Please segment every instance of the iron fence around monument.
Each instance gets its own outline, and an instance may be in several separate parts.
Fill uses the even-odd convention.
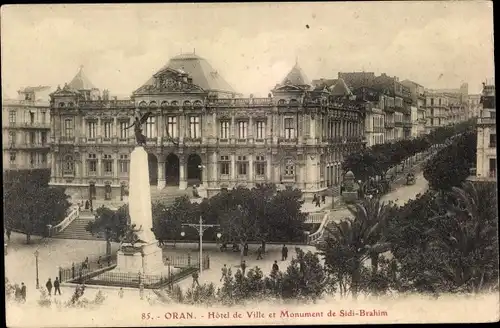
[[[115,266],[117,262],[117,254],[101,256],[88,261],[85,260],[81,262],[74,263],[69,267],[62,268],[61,266],[59,269],[59,279],[61,282],[65,282],[90,275],[95,272],[101,271],[105,271],[105,269],[109,269]]]

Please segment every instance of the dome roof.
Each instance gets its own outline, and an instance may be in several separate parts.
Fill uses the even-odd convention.
[[[90,90],[95,88],[95,87],[90,81],[84,73],[83,70],[83,66],[80,66],[79,72],[78,72],[68,85],[69,88],[76,90]]]

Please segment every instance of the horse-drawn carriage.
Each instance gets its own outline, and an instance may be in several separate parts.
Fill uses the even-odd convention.
[[[406,178],[406,184],[409,185],[414,185],[416,183],[416,179],[413,173],[409,173]]]

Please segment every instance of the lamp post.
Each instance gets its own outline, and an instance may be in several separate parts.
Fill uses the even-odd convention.
[[[201,216],[200,216],[198,224],[182,224],[183,227],[192,227],[196,229],[198,231],[199,235],[199,241],[200,245],[199,250],[199,263],[200,277],[201,277],[203,269],[203,262],[202,251],[203,247],[202,245],[203,239],[203,235],[205,230],[212,227],[217,227],[221,225],[217,224],[203,224],[203,221]],[[185,236],[185,231],[181,231],[181,236]]]
[[[38,260],[39,254],[38,250],[35,250],[34,254],[35,258],[36,272],[36,289],[39,289],[39,284],[38,267]]]
[[[168,275],[169,289],[172,290],[172,283],[171,276],[170,263],[170,259],[168,256],[166,260],[168,269]]]
[[[204,186],[205,187],[204,183],[203,182],[203,175],[205,174],[204,169],[205,169],[205,165],[201,165],[203,164],[199,165],[198,164],[198,168],[201,172],[201,179],[200,184]]]

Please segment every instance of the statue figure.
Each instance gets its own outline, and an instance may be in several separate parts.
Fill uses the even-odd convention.
[[[136,141],[139,146],[146,145],[146,138],[147,137],[142,134],[142,126],[152,114],[152,112],[146,112],[140,119],[138,118],[140,117],[136,116],[134,123],[133,123],[125,129],[128,129],[134,126],[134,131],[136,139]]]
[[[122,242],[127,243],[129,243],[133,245],[136,243],[141,242],[145,242],[140,240],[137,233],[141,231],[142,230],[142,226],[141,226],[138,228],[137,229],[135,224],[134,224],[127,226]]]

